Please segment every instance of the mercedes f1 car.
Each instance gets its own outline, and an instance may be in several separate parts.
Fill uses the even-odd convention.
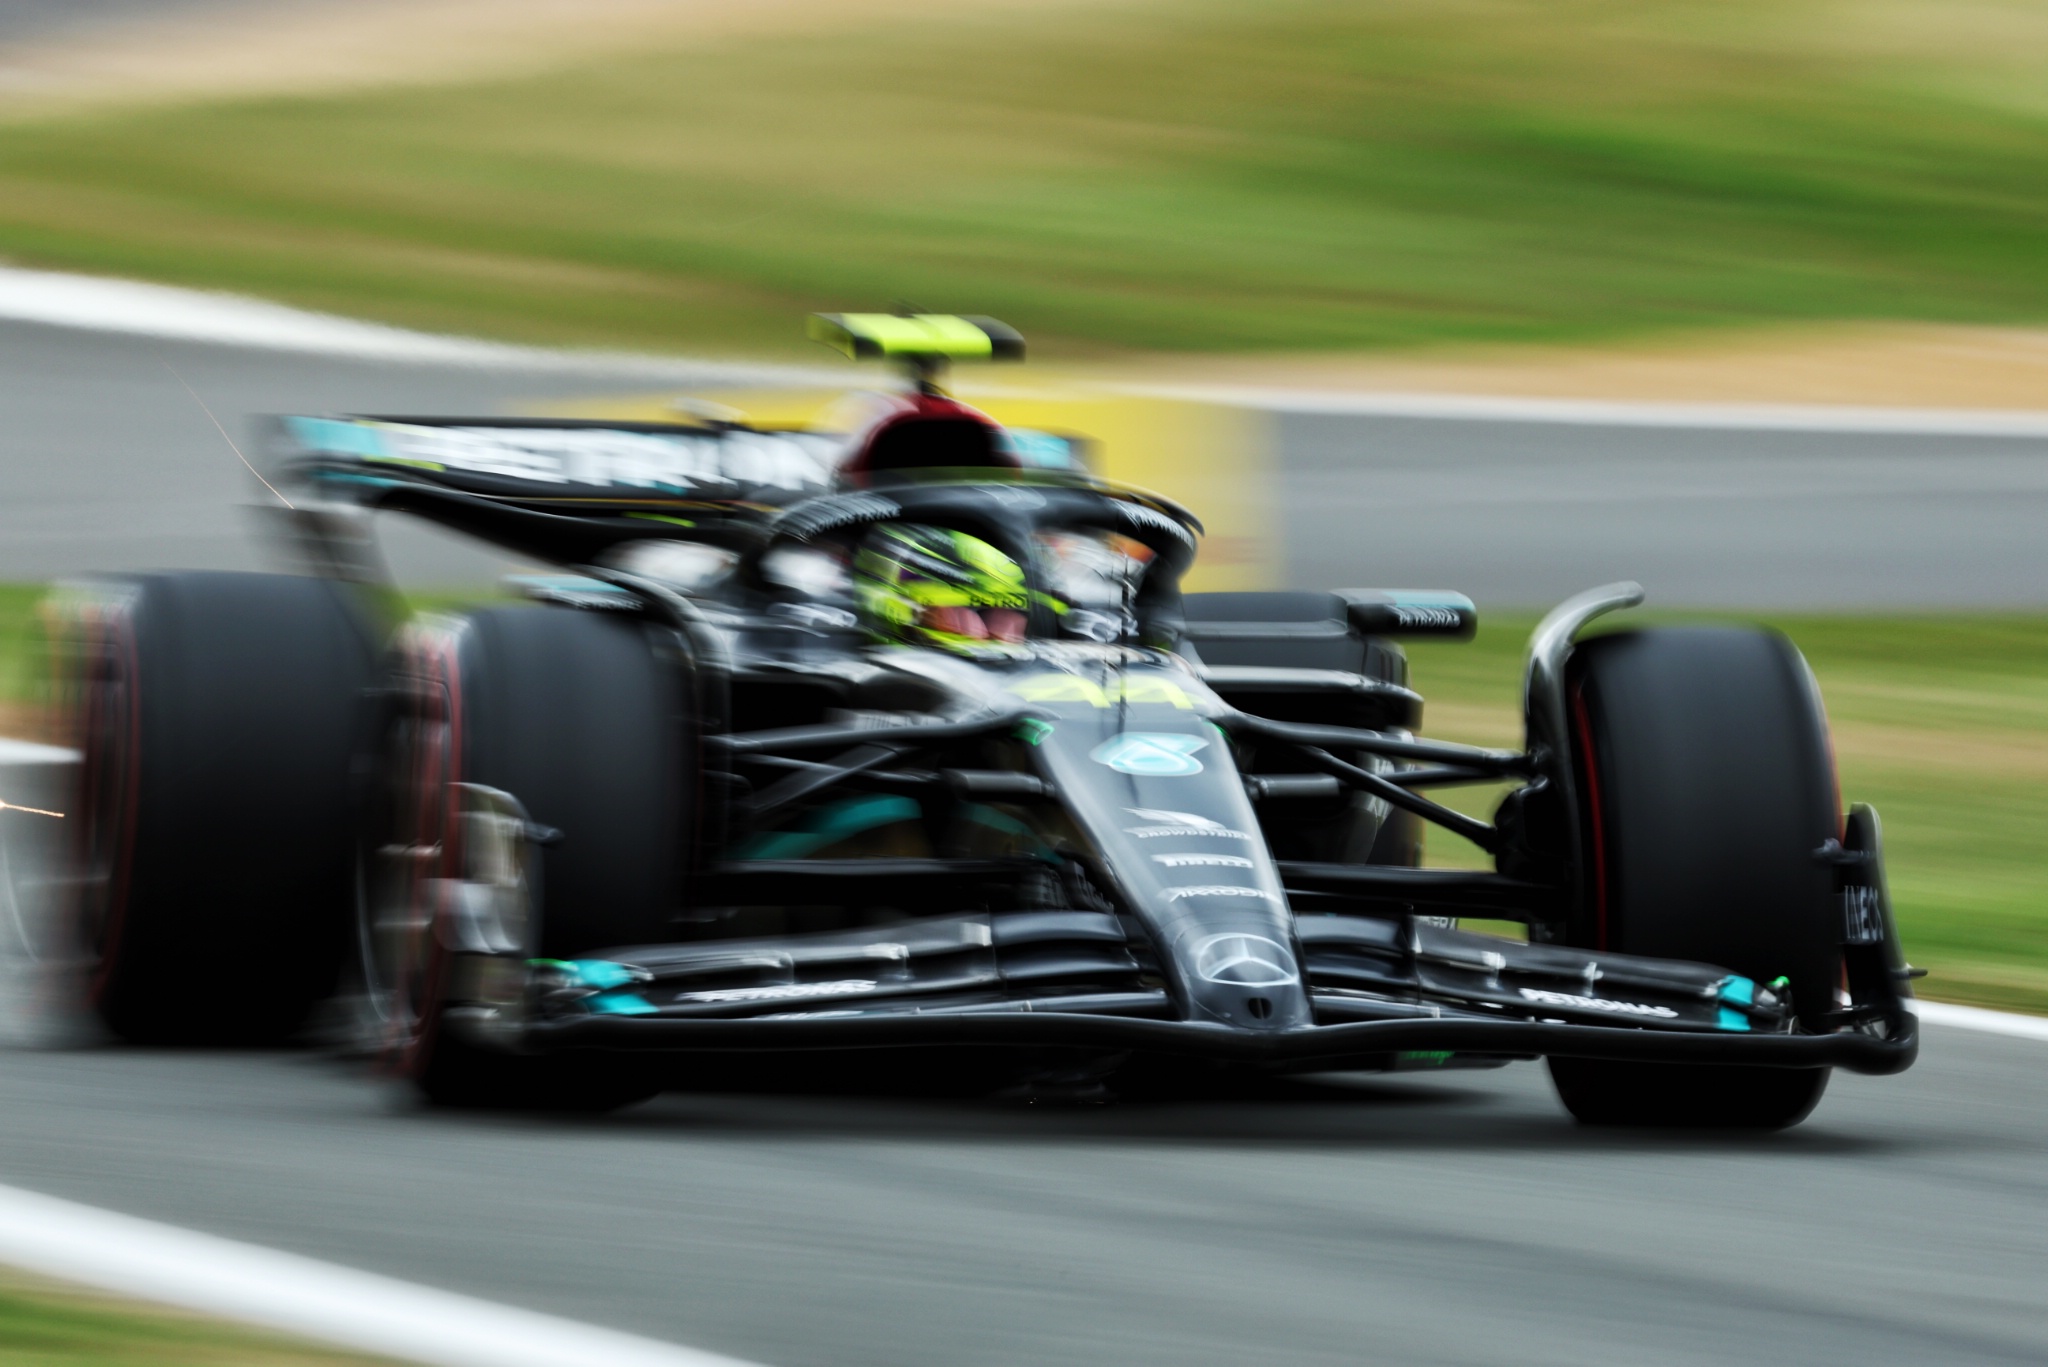
[[[1781,635],[1729,626],[1581,631],[1643,596],[1627,583],[1580,594],[1545,617],[1528,646],[1522,748],[1490,749],[1423,739],[1401,640],[1470,635],[1474,606],[1455,592],[1182,592],[1203,526],[1173,500],[1092,476],[1073,439],[1006,429],[939,389],[946,359],[1020,354],[1018,335],[990,319],[853,315],[814,319],[814,333],[852,355],[899,358],[914,381],[852,437],[744,426],[386,417],[280,419],[274,476],[311,575],[150,574],[73,584],[60,599],[71,713],[83,752],[74,918],[92,1008],[131,1041],[244,1040],[290,1033],[338,991],[357,1004],[388,1063],[440,1103],[605,1109],[674,1085],[739,1083],[789,1068],[942,1075],[995,1089],[1136,1087],[1145,1078],[1482,1066],[1543,1057],[1569,1110],[1586,1123],[1785,1126],[1810,1111],[1832,1068],[1887,1074],[1909,1066],[1917,1044],[1873,811],[1840,807],[1822,706],[1806,663]],[[516,581],[527,602],[401,619],[368,533],[375,511],[413,513],[560,570]],[[1422,866],[1423,826],[1445,827],[1492,854],[1490,872]],[[1443,806],[1432,791],[1506,784],[1491,821]],[[1459,930],[1460,917],[1521,923],[1525,939]]]

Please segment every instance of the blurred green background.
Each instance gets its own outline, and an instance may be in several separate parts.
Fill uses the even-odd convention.
[[[221,287],[417,326],[541,341],[767,353],[801,348],[790,320],[816,308],[917,304],[1002,315],[1056,356],[1139,350],[1389,347],[1448,341],[1566,339],[1779,319],[2037,320],[2048,314],[2048,7],[2015,0],[1106,0],[1099,4],[967,10],[590,59],[537,75],[434,86],[23,119],[0,125],[0,252],[15,261]]]

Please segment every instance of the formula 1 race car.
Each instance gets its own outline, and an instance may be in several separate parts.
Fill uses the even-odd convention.
[[[812,329],[850,355],[900,359],[913,383],[851,437],[745,426],[448,418],[282,418],[273,475],[313,575],[147,574],[70,585],[56,601],[82,772],[74,920],[91,1007],[129,1041],[252,1041],[288,1035],[327,999],[353,1002],[387,1062],[441,1104],[609,1109],[671,1086],[747,1085],[780,1070],[938,1076],[984,1089],[1104,1090],[1266,1073],[1433,1069],[1545,1058],[1567,1108],[1586,1123],[1780,1127],[1806,1115],[1833,1069],[1896,1073],[1917,1051],[1874,812],[1841,809],[1818,690],[1794,646],[1764,629],[1694,626],[1579,634],[1594,617],[1641,601],[1633,584],[1590,590],[1552,611],[1530,641],[1519,751],[1422,740],[1401,639],[1471,635],[1474,606],[1455,592],[1181,592],[1203,527],[1174,501],[1092,476],[1074,439],[1006,429],[938,388],[947,359],[1020,355],[1022,339],[992,319],[834,314]],[[422,516],[562,570],[515,581],[527,602],[404,619],[367,533],[378,509]],[[1423,824],[1448,828],[1492,854],[1493,872],[1422,867]],[[1431,789],[1509,784],[1491,822],[1440,805]],[[1527,941],[1458,930],[1458,917],[1523,923]]]

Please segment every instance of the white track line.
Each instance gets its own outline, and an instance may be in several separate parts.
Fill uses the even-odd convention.
[[[452,1293],[12,1188],[0,1186],[0,1261],[52,1277],[406,1361],[454,1367],[754,1367],[740,1360]]]
[[[844,383],[847,372],[818,368],[712,362],[640,354],[551,350],[424,333],[294,308],[255,298],[133,281],[0,266],[0,319],[209,344],[392,361],[506,369],[543,369],[641,374],[673,383],[790,384]]]
[[[1923,1022],[2021,1038],[2048,1041],[2048,1018],[1931,1001],[1916,1000],[1908,1003]]]
[[[7,737],[0,737],[0,768],[22,765],[53,765],[75,763],[81,758],[80,751]]]
[[[1297,390],[1272,387],[1202,387],[1162,386],[1135,392],[1283,413],[1346,415],[1489,422],[1725,430],[1798,431],[2048,438],[2048,412],[2017,410],[1928,409],[1818,405],[1650,402],[1428,394]]]

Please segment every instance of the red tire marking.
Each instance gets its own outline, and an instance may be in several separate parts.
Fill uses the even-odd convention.
[[[1590,724],[1582,685],[1573,689],[1573,706],[1581,755],[1582,771],[1585,776],[1594,870],[1595,948],[1603,950],[1609,948],[1609,893],[1604,834],[1604,820],[1599,782],[1590,735]]]
[[[430,835],[439,834],[441,849],[438,873],[443,880],[459,874],[459,783],[462,712],[456,638],[450,633],[434,632],[421,644],[421,677],[429,690],[440,689],[446,711],[434,744],[415,737],[418,829],[413,832],[415,849]],[[397,1070],[409,1078],[420,1078],[430,1063],[440,1024],[437,1004],[445,991],[450,964],[436,929],[441,910],[438,900],[426,908],[419,933],[425,937],[424,945],[414,944],[407,963],[424,965],[419,977],[419,1015],[414,1029],[398,1050]],[[416,907],[426,902],[428,875],[421,861],[413,860],[408,897]],[[438,833],[426,828],[438,816]]]
[[[103,645],[118,671],[116,677],[127,681],[127,712],[125,732],[125,772],[115,819],[117,848],[108,871],[97,961],[88,988],[88,1001],[97,1008],[104,1000],[114,975],[128,920],[128,905],[139,802],[140,758],[140,686],[132,624],[127,612],[98,613],[96,624],[106,635],[94,644]],[[87,739],[100,733],[91,723],[104,705],[103,691],[89,682],[87,689]],[[97,766],[87,767],[87,783],[92,782]],[[80,823],[81,840],[85,838],[88,823]]]

